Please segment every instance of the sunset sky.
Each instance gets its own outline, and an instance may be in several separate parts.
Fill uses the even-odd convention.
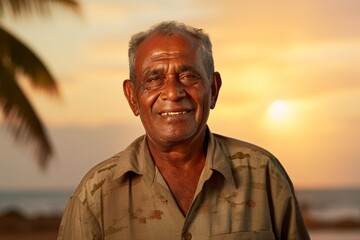
[[[0,189],[73,189],[92,166],[120,151],[144,131],[139,119],[133,116],[123,95],[122,83],[128,76],[127,48],[130,36],[163,20],[177,20],[205,30],[212,40],[216,71],[221,73],[223,84],[217,105],[210,115],[209,127],[214,132],[251,142],[265,148],[277,156],[298,188],[341,187],[360,187],[360,0],[249,1],[187,0],[183,1],[149,0],[81,0],[81,17],[59,8],[49,17],[27,17],[16,19],[6,16],[0,18],[0,23],[17,37],[21,39],[41,57],[58,80],[61,92],[61,100],[52,99],[39,92],[35,92],[23,81],[22,85],[46,125],[56,152],[46,171],[41,171],[30,148],[14,144],[13,138],[5,128],[0,113]]]

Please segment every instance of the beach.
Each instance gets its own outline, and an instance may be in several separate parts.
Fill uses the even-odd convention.
[[[56,239],[57,233],[61,218],[60,216],[41,216],[34,218],[29,218],[24,216],[16,211],[11,210],[0,216],[0,240],[18,240],[22,239],[31,240],[51,240]]]

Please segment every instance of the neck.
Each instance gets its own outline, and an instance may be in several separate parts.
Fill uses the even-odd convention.
[[[207,131],[205,130],[192,141],[187,141],[187,143],[169,144],[165,146],[156,144],[148,138],[148,144],[155,163],[167,183],[169,188],[173,195],[175,200],[184,216],[186,216],[194,198],[195,193],[200,176],[205,164],[207,141]]]
[[[155,163],[160,169],[164,167],[167,168],[173,168],[186,170],[194,166],[205,162],[207,146],[207,142],[206,138],[207,136],[207,132],[205,129],[198,137],[193,140],[189,142],[183,143],[177,143],[169,145],[164,146],[164,145],[157,144],[148,139],[148,145],[151,153],[153,157]]]

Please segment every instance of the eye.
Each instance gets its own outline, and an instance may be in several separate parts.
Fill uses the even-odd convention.
[[[181,73],[179,76],[179,80],[185,85],[192,85],[199,81],[201,79],[199,75],[195,73],[190,71],[188,71]]]
[[[149,90],[153,90],[159,88],[163,85],[165,79],[163,75],[150,75],[145,81],[145,88]]]

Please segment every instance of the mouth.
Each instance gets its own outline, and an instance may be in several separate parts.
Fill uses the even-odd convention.
[[[159,115],[163,116],[175,116],[184,115],[188,113],[190,111],[172,111],[168,112],[164,112]]]

